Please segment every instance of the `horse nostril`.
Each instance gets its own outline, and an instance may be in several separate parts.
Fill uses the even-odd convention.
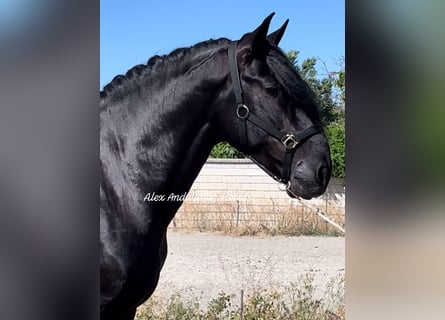
[[[325,185],[327,181],[328,175],[328,169],[327,167],[322,165],[323,166],[320,166],[317,172],[316,178],[318,183],[319,182],[321,185]]]

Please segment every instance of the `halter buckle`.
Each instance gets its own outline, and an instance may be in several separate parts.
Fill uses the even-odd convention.
[[[242,104],[239,104],[236,111],[238,118],[242,119],[246,119],[249,115],[249,109],[246,105]]]
[[[291,149],[295,148],[298,144],[299,143],[295,138],[293,134],[286,134],[281,138],[281,142],[283,143],[286,148],[287,149]]]

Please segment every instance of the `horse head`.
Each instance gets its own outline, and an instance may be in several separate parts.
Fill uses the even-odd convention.
[[[328,142],[322,127],[317,105],[312,91],[283,52],[277,47],[287,26],[288,20],[276,31],[267,35],[273,12],[255,30],[244,35],[237,41],[229,44],[227,60],[230,71],[227,81],[227,104],[221,117],[220,130],[224,132],[224,138],[233,146],[247,155],[269,174],[283,184],[291,197],[301,197],[307,199],[321,195],[326,189],[330,176],[332,167]]]

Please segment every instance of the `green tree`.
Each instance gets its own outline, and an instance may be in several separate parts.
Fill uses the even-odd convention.
[[[333,165],[333,176],[341,178],[345,178],[345,100],[346,96],[345,91],[345,63],[344,56],[340,58],[338,63],[340,71],[329,71],[323,62],[324,76],[319,78],[316,68],[318,62],[316,58],[306,58],[301,64],[298,60],[299,51],[291,50],[287,55],[289,59],[301,76],[309,85],[314,92],[315,98],[320,107],[320,114],[330,146]]]
[[[221,142],[214,146],[214,147],[211,152],[209,157],[212,158],[244,158],[244,155],[236,149],[231,146],[226,142]]]
[[[332,174],[334,177],[343,178],[345,177],[345,124],[344,119],[342,119],[331,123],[326,126],[326,132],[329,142],[330,146],[333,169]]]

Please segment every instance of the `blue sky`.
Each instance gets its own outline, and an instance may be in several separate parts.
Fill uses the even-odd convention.
[[[345,15],[344,0],[275,0],[242,0],[208,1],[200,0],[178,1],[159,1],[137,0],[131,1],[105,0],[101,2],[100,73],[100,88],[110,82],[115,75],[123,74],[134,65],[147,62],[150,57],[156,54],[166,54],[179,47],[190,46],[201,41],[223,37],[234,40],[239,39],[243,34],[254,30],[271,11],[276,13],[271,24],[270,31],[275,31],[288,17],[290,21],[280,46],[284,51],[295,50],[300,51],[300,60],[309,57],[316,57],[322,59],[330,70],[338,70],[336,59],[345,54]]]

